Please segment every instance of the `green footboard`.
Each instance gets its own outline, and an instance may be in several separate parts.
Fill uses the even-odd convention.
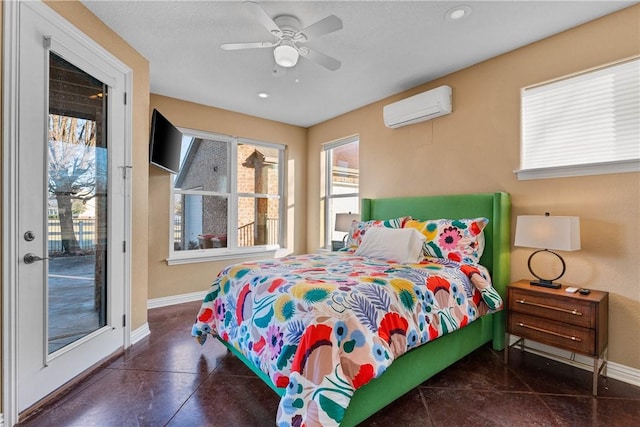
[[[352,398],[340,426],[354,426],[416,387],[425,381],[491,340],[493,335],[493,316],[486,316],[463,328],[408,352],[393,362],[384,374],[358,389]]]

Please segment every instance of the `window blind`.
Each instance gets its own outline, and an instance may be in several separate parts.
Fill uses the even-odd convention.
[[[640,157],[640,59],[629,61],[546,84],[523,89],[521,93],[521,171],[543,168],[560,168],[579,165],[612,164],[619,162],[638,161]]]

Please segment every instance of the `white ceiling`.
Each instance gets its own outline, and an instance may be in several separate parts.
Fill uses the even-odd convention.
[[[297,17],[305,27],[333,13],[343,20],[344,29],[307,42],[307,46],[339,59],[343,65],[336,71],[330,71],[304,58],[300,59],[296,67],[275,75],[272,48],[231,51],[221,50],[220,43],[275,40],[266,29],[250,15],[241,1],[138,1],[86,0],[82,3],[146,58],[150,64],[150,90],[154,93],[304,127],[310,126],[445,75],[629,6],[639,1],[264,1],[260,3],[269,15],[289,14]],[[467,18],[453,22],[445,19],[445,12],[456,5],[469,5],[473,11]],[[269,92],[270,98],[258,99],[258,92]]]

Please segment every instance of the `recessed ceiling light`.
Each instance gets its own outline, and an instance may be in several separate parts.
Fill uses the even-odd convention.
[[[456,6],[448,10],[445,14],[445,19],[449,21],[459,21],[469,16],[472,10],[471,7],[464,5],[459,5],[461,6]]]
[[[265,99],[269,97],[269,93],[265,92],[260,92],[256,95],[260,98]]]

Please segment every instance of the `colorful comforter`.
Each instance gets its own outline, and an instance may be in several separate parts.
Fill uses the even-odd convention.
[[[403,265],[357,256],[350,253],[327,253],[296,256],[258,262],[248,262],[228,267],[219,274],[205,298],[191,333],[203,344],[209,334],[220,337],[235,348],[270,377],[275,385],[286,388],[278,409],[277,426],[327,426],[339,424],[355,390],[383,373],[393,360],[411,349],[462,327],[488,312],[502,308],[502,300],[490,283],[489,275],[483,267],[460,264],[447,260],[429,258],[419,264]]]

